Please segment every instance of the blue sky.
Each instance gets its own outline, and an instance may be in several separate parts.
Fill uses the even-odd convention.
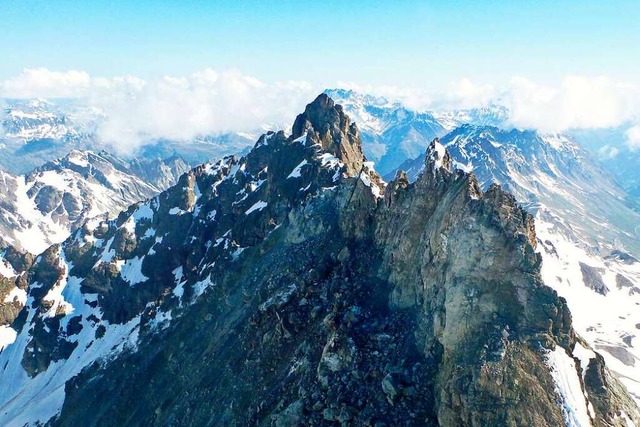
[[[498,84],[514,76],[524,76],[542,83],[551,83],[569,75],[603,76],[638,83],[640,67],[640,1],[384,1],[198,1],[194,0],[80,1],[0,0],[0,19],[2,23],[0,79],[6,79],[26,68],[44,67],[53,70],[83,70],[94,76],[134,75],[145,79],[166,75],[186,75],[208,67],[219,70],[233,68],[266,81],[305,80],[317,85],[331,85],[341,80],[369,85],[401,84],[432,89],[452,80],[465,77],[485,83]]]
[[[385,96],[414,110],[443,110],[471,108],[499,102],[509,108],[513,126],[555,132],[578,127],[603,128],[640,120],[640,1],[547,0],[523,1],[468,0],[436,1],[359,1],[151,0],[0,0],[0,99],[23,98],[80,98],[103,111],[110,118],[102,137],[134,145],[140,134],[184,140],[198,134],[254,129],[266,123],[286,123],[324,88],[342,87]]]

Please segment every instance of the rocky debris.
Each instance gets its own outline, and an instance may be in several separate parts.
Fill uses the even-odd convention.
[[[47,250],[30,270],[34,306],[25,308],[31,323],[19,330],[31,350],[23,352],[21,364],[34,379],[50,377],[52,360],[71,363],[77,355],[103,349],[101,342],[116,342],[115,349],[99,354],[73,376],[50,378],[65,385],[61,414],[54,411],[53,425],[204,425],[405,425],[563,425],[565,402],[549,369],[548,354],[558,348],[569,356],[577,341],[566,302],[542,283],[533,220],[499,185],[482,192],[474,175],[452,170],[448,154],[434,143],[424,174],[412,184],[401,174],[387,186],[365,162],[357,129],[327,95],[321,95],[297,119],[291,137],[282,132],[263,134],[247,157],[230,157],[196,168],[183,176],[175,186],[147,202],[134,205],[116,219],[85,227],[60,247]],[[623,388],[600,386],[595,424],[612,423],[621,412],[639,422],[640,412]],[[75,311],[53,310],[44,296],[67,276],[84,298],[74,298]],[[18,405],[21,383],[4,393],[4,414],[23,413]],[[135,344],[125,349],[115,332],[136,330],[122,339]],[[608,380],[604,366],[594,382]],[[0,352],[0,366],[13,361]],[[28,402],[42,411],[46,402]]]

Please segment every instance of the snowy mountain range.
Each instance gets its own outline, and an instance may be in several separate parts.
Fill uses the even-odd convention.
[[[416,111],[408,108],[399,102],[392,102],[385,98],[342,89],[328,89],[324,91],[343,106],[361,128],[365,153],[368,158],[376,162],[376,167],[383,175],[387,175],[405,161],[422,155],[433,138],[441,137],[462,125],[492,126],[507,130],[513,129],[508,108],[496,101],[486,106],[464,110],[450,110]],[[630,122],[615,127],[587,129],[588,128],[567,130],[564,135],[591,153],[591,158],[596,159],[600,166],[611,174],[631,198],[636,210],[640,210],[640,178],[637,172],[640,167],[640,149],[631,149],[627,141],[627,133],[635,124]]]
[[[45,100],[33,99],[31,100],[3,100],[4,109],[0,116],[0,168],[13,174],[26,174],[43,163],[65,156],[73,150],[116,152],[118,147],[102,139],[99,130],[106,117],[101,111],[82,100],[68,99]],[[206,135],[187,141],[177,141],[161,139],[152,139],[141,145],[139,151],[119,155],[129,161],[134,155],[140,159],[153,161],[157,159],[178,156],[191,164],[198,164],[216,158],[246,150],[263,130],[258,129],[248,133],[232,133],[216,135]]]
[[[358,125],[362,134],[364,150],[368,158],[376,163],[377,170],[383,174],[387,174],[407,159],[412,159],[424,153],[429,144],[434,138],[443,136],[462,124],[469,123],[480,125],[499,125],[505,122],[508,117],[508,111],[505,107],[495,104],[485,107],[467,110],[435,111],[413,111],[397,102],[392,102],[383,97],[362,94],[351,90],[327,89],[326,93],[346,110]]]
[[[104,151],[99,153],[74,150],[63,158],[49,162],[24,175],[14,175],[0,170],[0,241],[3,247],[9,245],[37,255],[53,244],[62,242],[88,219],[103,214],[114,216],[134,202],[146,199],[175,184],[179,176],[189,170],[189,166],[180,158],[174,157],[164,160],[149,161],[138,159],[124,161]]]
[[[423,170],[412,184],[404,173],[386,184],[365,159],[359,130],[342,109],[323,93],[298,116],[288,137],[284,132],[263,134],[248,155],[204,164],[181,176],[177,184],[147,201],[132,205],[115,219],[90,221],[61,244],[53,245],[34,260],[5,253],[2,284],[14,283],[13,302],[21,307],[13,322],[2,330],[5,348],[0,354],[0,420],[2,424],[103,425],[123,424],[198,425],[396,424],[400,419],[414,425],[630,425],[640,422],[640,410],[598,354],[611,349],[594,347],[578,335],[566,301],[546,285],[550,275],[544,271],[553,249],[517,200],[496,184],[484,190],[474,175],[456,169],[447,148],[435,140],[427,147]],[[569,253],[557,246],[558,258]],[[626,316],[626,307],[618,307],[620,316]],[[471,150],[471,139],[460,147]]]
[[[0,159],[4,168],[20,169],[58,152],[66,155],[23,174],[0,171],[0,344],[0,421],[17,424],[44,422],[53,416],[60,425],[107,422],[108,412],[96,415],[97,404],[130,414],[132,398],[116,394],[117,385],[141,376],[153,378],[159,386],[139,384],[126,392],[155,396],[136,403],[137,413],[118,421],[172,424],[181,413],[185,420],[266,420],[288,426],[303,414],[320,422],[364,422],[367,411],[388,420],[420,413],[423,424],[449,422],[462,425],[485,415],[456,384],[470,376],[479,396],[495,399],[487,387],[498,380],[486,372],[503,372],[500,396],[510,396],[517,408],[545,407],[545,414],[513,411],[508,400],[496,412],[516,423],[584,425],[629,425],[640,420],[640,413],[630,397],[640,402],[640,351],[635,340],[640,323],[640,222],[632,172],[618,173],[595,157],[603,143],[587,131],[561,135],[508,129],[508,110],[498,105],[473,110],[417,112],[383,98],[337,89],[326,91],[341,107],[323,94],[295,120],[291,134],[268,132],[245,157],[229,157],[191,169],[175,152],[187,150],[191,161],[244,150],[253,132],[206,137],[191,142],[153,141],[134,159],[121,159],[104,151],[68,150],[72,147],[101,148],[95,132],[100,113],[71,102],[15,101],[5,111]],[[177,381],[176,366],[183,366],[176,389],[197,390],[182,402],[167,395],[159,385]],[[199,383],[202,369],[234,387]],[[535,382],[514,366],[525,362],[538,369]],[[218,402],[216,407],[193,413],[191,408],[204,398]],[[316,336],[324,346],[318,355],[304,334]],[[276,394],[242,388],[257,381]],[[377,399],[379,407],[359,407],[357,400]],[[215,354],[212,364],[201,365],[201,354]],[[238,352],[248,357],[241,367],[233,363]],[[432,369],[417,374],[412,361]],[[381,359],[375,363],[367,358],[375,351]],[[467,374],[453,372],[452,360]],[[535,397],[525,397],[532,387],[539,391]],[[295,397],[284,390],[305,389]],[[247,408],[260,399],[262,409]]]

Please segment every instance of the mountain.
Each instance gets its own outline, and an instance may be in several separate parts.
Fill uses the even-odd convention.
[[[115,148],[101,138],[100,128],[108,118],[102,111],[81,100],[71,99],[42,100],[37,99],[29,100],[4,100],[4,110],[0,114],[0,167],[15,175],[26,174],[43,163],[62,157],[73,150],[90,151],[111,151]],[[196,164],[245,150],[253,144],[254,138],[251,134],[241,133],[226,133],[217,135],[204,135],[191,140],[181,141],[151,139],[133,154],[140,159],[152,161],[159,158],[180,157],[189,163]]]
[[[640,351],[636,342],[640,317],[637,307],[640,303],[640,236],[639,232],[640,215],[628,205],[628,196],[615,180],[587,151],[564,135],[544,135],[533,131],[505,130],[489,127],[465,125],[456,129],[440,140],[451,155],[453,164],[462,170],[473,171],[484,189],[497,182],[515,196],[535,218],[538,243],[543,258],[542,273],[546,283],[567,299],[577,331],[595,348],[601,351],[609,365],[636,398],[640,399]],[[399,169],[406,171],[410,181],[417,179],[424,167],[424,156],[404,163]]]
[[[533,218],[517,205],[515,198],[495,184],[484,192],[473,174],[453,170],[449,153],[435,141],[428,148],[424,172],[413,184],[403,175],[386,185],[363,155],[360,131],[339,106],[323,93],[296,118],[290,137],[281,132],[264,134],[245,157],[229,157],[197,167],[181,177],[178,184],[150,200],[133,205],[114,220],[89,222],[62,244],[52,246],[28,267],[27,303],[10,327],[17,334],[0,355],[0,422],[11,425],[49,421],[51,425],[397,425],[626,425],[640,422],[640,411],[598,354],[575,333],[565,300],[543,282]]]
[[[148,161],[135,159],[131,162],[124,161],[106,152],[97,153],[74,150],[63,158],[46,163],[26,175],[13,175],[0,170],[0,239],[7,244],[38,254],[54,243],[62,242],[88,219],[105,213],[115,215],[132,203],[152,197],[175,183],[178,177],[188,170],[189,166],[181,158],[175,157],[169,159]]]
[[[436,137],[441,137],[458,126],[465,123],[498,125],[506,121],[508,114],[507,108],[495,104],[485,107],[466,110],[414,111],[397,102],[392,102],[383,97],[378,97],[342,89],[328,89],[324,92],[341,104],[358,125],[362,133],[364,151],[371,160],[375,161],[377,170],[385,174],[396,168],[404,161],[423,154],[430,142]]]

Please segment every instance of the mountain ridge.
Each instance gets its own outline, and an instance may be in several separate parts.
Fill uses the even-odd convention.
[[[519,207],[514,197],[495,185],[483,192],[473,174],[452,170],[447,151],[436,141],[429,145],[425,172],[414,184],[401,174],[386,186],[364,157],[358,129],[332,100],[323,94],[305,108],[289,138],[283,132],[263,134],[248,155],[199,166],[182,176],[177,185],[148,201],[134,205],[114,220],[89,224],[70,239],[47,250],[31,268],[28,301],[22,313],[16,342],[0,353],[1,419],[32,423],[34,414],[57,425],[136,423],[171,425],[217,422],[250,425],[345,422],[365,425],[400,420],[419,425],[483,425],[501,423],[552,425],[615,424],[640,420],[638,408],[596,354],[574,334],[566,302],[543,283],[532,217]]]

